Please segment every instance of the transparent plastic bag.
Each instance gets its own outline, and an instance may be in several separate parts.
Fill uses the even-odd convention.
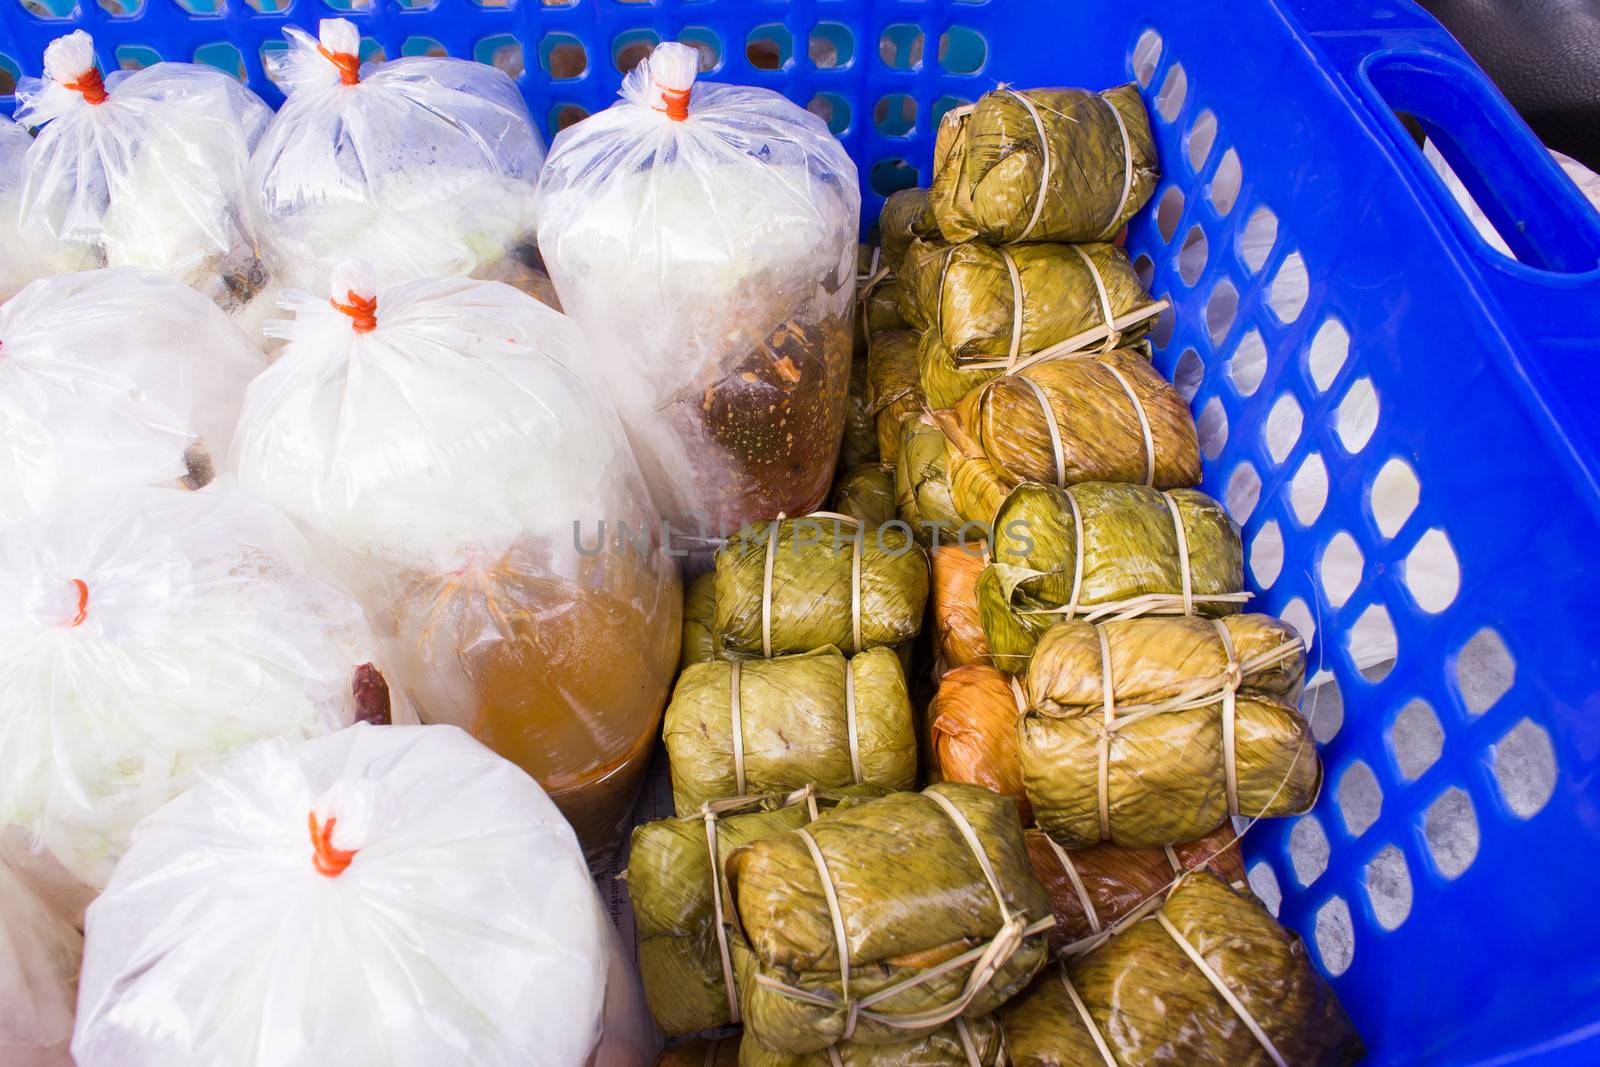
[[[162,271],[200,290],[230,313],[242,310],[267,280],[245,220],[246,173],[250,154],[272,117],[266,105],[236,79],[208,65],[164,62],[133,72],[116,71],[101,81],[90,36],[81,29],[51,42],[44,55],[45,78],[19,80],[17,120],[41,129],[25,160],[26,179],[20,207],[23,228],[52,246],[39,274],[113,266],[137,266]]]
[[[69,913],[37,881],[13,830],[0,835],[0,1062],[7,1067],[73,1067],[68,1048],[72,1030],[77,978],[84,939]]]
[[[210,481],[213,464],[224,460],[247,384],[266,362],[224,314],[202,296],[163,274],[131,268],[111,268],[37,280],[0,307],[0,441],[0,522],[39,513],[73,500],[138,486],[180,482],[194,489]]]
[[[690,46],[670,42],[660,46],[623,81],[621,102],[558,134],[541,183],[540,247],[565,309],[584,327],[665,520],[697,549],[751,520],[808,513],[825,500],[841,437],[852,340],[859,197],[855,165],[821,120],[768,89],[694,83],[698,53]]]
[[[311,736],[353,721],[357,711],[355,688],[382,659],[358,603],[311,562],[306,544],[284,517],[226,486],[195,493],[143,488],[0,529],[0,768],[0,825],[17,824],[77,878],[91,886],[103,885],[137,821],[188,785],[196,769],[239,746],[264,738]]]
[[[27,127],[0,116],[0,303],[8,299],[35,277],[44,272],[38,242],[24,232],[21,222],[21,201],[24,178],[25,155],[34,141]]]
[[[675,567],[662,551],[657,516],[613,409],[586,373],[587,353],[581,333],[567,318],[504,284],[466,279],[419,281],[377,289],[371,267],[352,259],[336,269],[336,302],[295,291],[284,298],[297,317],[269,328],[286,342],[279,359],[250,386],[235,443],[234,465],[243,486],[292,513],[356,588],[394,652],[399,678],[428,720],[459,725],[535,776],[571,818],[593,855],[617,841],[646,767],[679,653],[681,594]]]
[[[288,49],[267,58],[268,74],[288,96],[251,160],[252,216],[268,263],[285,284],[322,293],[338,260],[345,255],[361,256],[380,268],[384,284],[434,277],[470,275],[493,266],[533,233],[538,176],[546,151],[516,84],[496,67],[457,58],[410,57],[361,66],[359,30],[346,19],[325,19],[316,38],[293,26],[285,27]]]
[[[104,894],[90,907],[79,1016],[72,1047],[79,1067],[276,1067],[347,1064],[353,1067],[574,1067],[649,1063],[659,1046],[636,994],[637,980],[610,949],[614,939],[572,832],[538,784],[458,730],[445,726],[379,727],[361,725],[296,745],[274,740],[240,753],[142,824]]]

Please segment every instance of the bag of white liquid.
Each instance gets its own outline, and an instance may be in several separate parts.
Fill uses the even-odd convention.
[[[591,381],[583,335],[569,319],[504,284],[453,277],[378,287],[372,267],[352,258],[336,269],[331,299],[294,291],[284,301],[297,317],[269,326],[285,343],[280,356],[249,388],[232,459],[241,486],[290,513],[353,586],[391,649],[397,676],[426,721],[458,725],[533,775],[572,820],[585,847],[596,858],[619,840],[645,771],[676,666],[682,593],[673,561],[665,556],[648,492],[605,392]]]
[[[275,1067],[345,1064],[362,1067],[575,1067],[650,1063],[657,1045],[639,1002],[612,971],[610,929],[570,827],[532,778],[449,726],[357,727],[298,744],[268,742],[240,753],[142,824],[104,894],[89,908],[85,959],[73,1049],[79,1067]]]
[[[247,384],[265,365],[265,360],[223,313],[198,293],[162,274],[131,268],[110,268],[36,280],[0,306],[0,523],[40,513],[76,500],[144,485],[177,484],[199,489],[225,458]]]
[[[288,95],[251,161],[252,212],[265,257],[284,285],[325,292],[333,265],[346,254],[361,257],[379,267],[383,283],[475,274],[491,269],[532,235],[538,177],[546,152],[515,82],[498,68],[458,58],[408,57],[387,62],[361,64],[359,29],[346,19],[324,19],[316,39],[294,26],[284,28],[289,48],[267,58],[268,74]]]
[[[619,103],[559,133],[542,177],[539,246],[565,310],[584,328],[664,517],[692,547],[702,548],[748,521],[809,512],[825,500],[842,434],[851,349],[856,248],[860,201],[855,164],[820,119],[767,89],[695,83],[698,52],[685,44],[662,44],[624,80]]]
[[[90,35],[79,29],[50,43],[44,54],[45,77],[19,80],[17,120],[42,129],[26,154],[24,187],[19,208],[24,234],[46,253],[34,276],[109,266],[135,266],[160,271],[194,287],[231,314],[243,311],[268,280],[246,223],[246,175],[250,154],[272,117],[267,105],[236,79],[207,65],[164,62],[133,72],[119,71],[101,79]]]
[[[286,517],[220,484],[200,492],[142,488],[0,528],[0,768],[0,826],[16,824],[75,877],[91,887],[103,886],[135,823],[188,785],[197,769],[247,743],[274,737],[306,738],[342,726],[371,711],[382,658],[358,602],[311,561],[308,547]]]

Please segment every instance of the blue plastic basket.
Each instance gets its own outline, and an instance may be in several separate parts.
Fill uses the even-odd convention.
[[[105,66],[196,58],[234,70],[275,103],[260,60],[284,24],[346,13],[369,35],[367,53],[468,55],[515,69],[533,109],[550,127],[609,105],[624,68],[658,39],[695,40],[716,60],[707,78],[772,86],[826,114],[861,166],[868,220],[890,190],[925,180],[937,117],[997,84],[1105,86],[1135,78],[1145,86],[1166,176],[1127,244],[1177,311],[1157,328],[1158,364],[1191,393],[1209,462],[1207,485],[1241,521],[1257,603],[1314,633],[1311,656],[1332,679],[1312,699],[1328,782],[1313,815],[1257,826],[1248,839],[1253,882],[1304,935],[1381,1063],[1600,1063],[1600,929],[1587,907],[1600,860],[1600,662],[1597,459],[1600,395],[1590,377],[1600,339],[1600,223],[1477,69],[1434,22],[1405,0],[1239,0],[1231,4],[1144,0],[577,0],[562,6],[525,0],[364,8],[268,0],[229,0],[217,14],[182,0],[0,0],[0,69],[36,75],[44,44],[76,25],[93,31]],[[1518,258],[1500,256],[1479,237],[1422,156],[1396,113],[1410,115],[1440,148]],[[1350,641],[1393,634],[1394,661],[1359,670]],[[1324,582],[1326,563],[1360,561],[1360,582]],[[1273,237],[1264,259],[1242,253],[1245,232]],[[1309,292],[1295,301],[1289,279],[1303,269]]]

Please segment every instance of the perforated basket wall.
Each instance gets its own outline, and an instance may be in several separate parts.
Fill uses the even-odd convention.
[[[1157,328],[1158,361],[1195,405],[1211,490],[1241,522],[1257,603],[1305,632],[1323,683],[1308,700],[1328,775],[1315,812],[1250,831],[1251,882],[1305,938],[1361,1026],[1376,1062],[1600,1062],[1600,930],[1587,907],[1600,858],[1600,661],[1596,391],[1587,373],[1600,335],[1600,227],[1498,96],[1432,21],[1405,1],[1243,0],[1228,5],[1130,0],[671,0],[360,5],[266,0],[98,0],[0,0],[0,84],[36,69],[47,40],[79,24],[95,32],[104,66],[196,58],[236,72],[277,103],[260,64],[284,23],[346,13],[362,24],[368,57],[445,52],[499,64],[515,75],[549,131],[609,104],[623,71],[660,39],[693,40],[704,49],[708,78],[772,86],[825,115],[861,165],[867,222],[887,192],[925,180],[938,116],[998,83],[1106,86],[1135,78],[1145,87],[1167,176],[1127,240],[1153,290],[1176,306]],[[1396,109],[1434,138],[1521,261],[1500,257],[1476,234],[1422,159]]]

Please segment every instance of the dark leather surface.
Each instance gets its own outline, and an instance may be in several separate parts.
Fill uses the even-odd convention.
[[[1600,171],[1600,0],[1419,0],[1454,36],[1489,75],[1546,145]]]

